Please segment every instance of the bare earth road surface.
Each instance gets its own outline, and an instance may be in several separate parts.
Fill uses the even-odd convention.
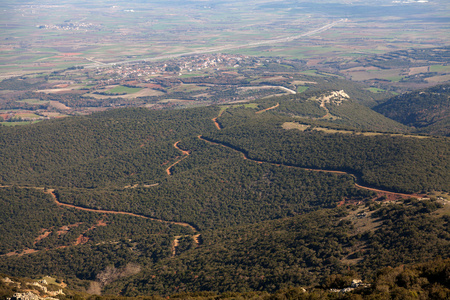
[[[109,214],[115,214],[126,215],[134,217],[142,218],[163,223],[181,226],[188,228],[193,231],[194,235],[192,235],[193,240],[196,245],[199,245],[200,235],[195,227],[187,223],[182,222],[170,221],[154,218],[148,217],[146,216],[128,212],[97,209],[88,208],[65,203],[60,202],[58,198],[53,189],[45,189],[41,187],[18,187],[20,188],[24,188],[41,190],[45,193],[51,195],[56,205],[63,207],[92,212],[96,213]],[[30,249],[26,249],[20,252],[14,252],[6,254],[7,256],[16,255],[20,256],[26,254],[38,252],[40,250]],[[172,252],[174,256],[181,236],[176,236],[174,241],[172,243]],[[81,239],[83,238],[83,234],[80,235],[74,245],[84,244]],[[0,188],[6,188],[12,186],[0,186]],[[58,248],[64,248],[68,246],[62,246]],[[101,226],[106,226],[102,222]]]
[[[355,175],[347,172],[341,171],[332,170],[316,169],[299,167],[295,166],[291,166],[273,163],[265,161],[256,160],[250,158],[243,152],[228,146],[214,141],[209,140],[200,135],[197,137],[201,140],[215,145],[219,145],[233,150],[241,154],[244,159],[255,162],[260,164],[265,163],[281,167],[281,166],[289,168],[296,168],[305,170],[309,171],[331,173],[343,175],[348,175],[353,177],[355,181],[354,185],[358,188],[372,191],[386,195],[388,195],[402,199],[405,198],[418,198],[425,197],[425,195],[417,194],[408,194],[393,192],[385,190],[368,187],[355,183],[359,179]]]

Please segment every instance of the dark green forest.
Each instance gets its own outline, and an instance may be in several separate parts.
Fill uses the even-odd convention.
[[[450,110],[450,84],[445,84],[426,89],[403,94],[396,96],[381,104],[372,109],[384,115],[405,125],[415,127],[418,132],[436,135],[450,136],[450,128],[449,124]]]
[[[75,285],[83,286],[83,280],[96,280],[99,274],[109,266],[120,268],[131,263],[141,266],[142,271],[134,275],[111,282],[105,289],[105,294],[119,294],[128,296],[149,295],[167,295],[175,292],[213,291],[217,293],[261,291],[272,293],[297,285],[307,288],[345,288],[350,278],[359,278],[367,282],[377,281],[381,273],[377,273],[382,267],[387,273],[390,267],[421,262],[448,256],[450,246],[449,215],[442,215],[443,205],[435,201],[408,200],[397,204],[385,205],[376,204],[326,209],[293,217],[226,229],[202,232],[202,244],[196,245],[186,236],[183,247],[174,257],[170,253],[170,244],[164,234],[145,234],[141,232],[129,239],[121,239],[114,243],[89,243],[75,247],[43,251],[29,255],[4,259],[0,264],[2,272],[17,276],[39,276],[43,274],[51,274]],[[401,286],[405,288],[416,287],[414,276],[408,282],[405,277]],[[124,229],[116,226],[117,233]],[[376,291],[388,292],[389,288]],[[392,286],[395,281],[386,283]]]
[[[313,90],[303,96],[287,96],[258,100],[254,106],[234,105],[158,111],[141,108],[117,109],[95,114],[48,121],[20,127],[0,127],[0,272],[13,276],[34,277],[53,275],[79,291],[85,291],[96,282],[104,294],[134,297],[146,295],[219,299],[232,298],[291,299],[337,299],[329,288],[344,288],[352,276],[373,284],[369,288],[354,292],[355,299],[377,295],[381,297],[413,290],[424,295],[448,293],[444,280],[438,280],[424,271],[430,265],[417,265],[440,258],[448,259],[450,251],[448,200],[426,197],[427,192],[450,192],[450,143],[447,137],[407,136],[407,127],[375,113],[365,115],[366,108],[350,100],[340,105],[327,104],[326,110],[311,98],[322,96]],[[303,129],[283,129],[285,122],[303,124]],[[136,272],[105,278],[106,274],[118,274],[131,265]],[[423,194],[409,196],[429,199],[420,201],[394,192]],[[448,261],[442,259],[438,265],[448,269]],[[392,284],[385,282],[389,276],[397,278]],[[80,295],[68,294],[67,299],[77,299]],[[426,278],[433,288],[416,278]],[[328,112],[336,118],[322,119]],[[384,189],[384,194],[367,188]],[[387,195],[399,200],[388,202]],[[216,116],[220,129],[212,122]]]
[[[300,167],[344,171],[354,174],[362,184],[400,192],[415,192],[435,190],[450,190],[449,140],[445,138],[420,138],[383,135],[368,136],[342,133],[328,133],[311,130],[302,131],[296,130],[285,130],[281,126],[287,119],[277,116],[255,116],[239,117],[240,123],[232,122],[233,116],[225,113],[220,120],[225,129],[203,135],[205,139],[222,144],[242,152],[250,158],[255,160]]]

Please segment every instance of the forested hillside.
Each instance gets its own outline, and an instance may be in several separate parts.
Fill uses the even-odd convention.
[[[196,299],[200,300],[229,299],[252,299],[265,300],[288,299],[374,299],[387,300],[396,297],[406,298],[417,295],[425,299],[434,299],[439,300],[447,299],[450,295],[449,282],[447,274],[450,264],[450,260],[437,259],[428,262],[406,266],[400,266],[395,268],[387,267],[378,270],[375,278],[355,288],[351,288],[357,276],[354,272],[348,271],[344,273],[334,274],[326,279],[324,284],[319,287],[308,289],[301,287],[289,287],[270,293],[264,291],[238,292],[229,291],[222,293],[208,291],[186,292],[178,292],[166,297],[158,295],[150,295],[135,297],[119,297],[124,300],[145,299],[151,300],[174,299]],[[0,298],[11,297],[17,292],[23,292],[31,287],[37,289],[36,284],[43,281],[39,280],[0,274]],[[74,290],[64,289],[65,295],[57,298],[70,299],[92,299],[94,296]],[[49,277],[45,277],[47,284],[48,293],[54,290],[58,290],[63,284],[60,280]],[[117,296],[108,295],[98,296],[94,298],[101,300],[117,299]],[[346,293],[338,292],[346,289]],[[19,283],[21,287],[17,288]]]
[[[437,200],[400,200],[426,197],[428,192],[446,196],[445,192],[450,190],[450,144],[447,138],[394,133],[405,129],[394,121],[380,125],[384,132],[360,131],[383,123],[384,117],[375,113],[369,118],[355,118],[352,125],[350,116],[364,111],[341,92],[330,98],[327,93],[309,94],[306,98],[270,98],[247,105],[240,104],[179,110],[157,111],[140,108],[116,110],[13,128],[0,127],[0,140],[4,146],[0,148],[0,207],[2,225],[0,229],[0,272],[18,276],[54,275],[78,290],[129,296],[148,295],[170,295],[176,292],[246,292],[277,293],[292,286],[317,287],[331,285],[332,277],[350,270],[365,280],[373,280],[378,268],[423,262],[439,257],[447,258],[449,252],[448,201],[441,197]],[[384,200],[398,200],[389,205]]]
[[[390,99],[384,103],[374,107],[374,110],[390,118],[408,126],[412,126],[416,128],[418,132],[436,135],[450,136],[450,85],[446,84],[433,87],[428,89],[411,92],[396,96]]]
[[[116,186],[124,186],[134,181],[145,182],[164,176],[164,168],[160,166],[167,161],[173,161],[181,153],[172,146],[178,140],[188,135],[197,135],[214,128],[211,118],[217,113],[217,109],[211,107],[199,109],[164,111],[153,111],[139,108],[133,109],[113,110],[89,116],[68,118],[61,120],[52,120],[32,126],[0,127],[1,159],[0,182],[33,185],[42,185],[87,187],[111,185]]]
[[[375,277],[377,268],[425,261],[438,257],[447,257],[450,249],[448,218],[441,203],[430,201],[408,201],[386,206],[378,205],[328,209],[278,220],[220,230],[202,232],[202,243],[197,245],[189,234],[180,241],[180,247],[173,257],[164,235],[153,234],[132,236],[128,239],[120,239],[113,243],[97,243],[91,242],[75,247],[43,251],[19,257],[11,257],[0,261],[1,270],[12,275],[30,276],[50,273],[65,279],[67,283],[80,285],[87,284],[75,279],[99,281],[107,266],[112,266],[118,270],[131,263],[140,266],[140,271],[125,278],[112,278],[105,287],[105,292],[129,296],[146,295],[165,295],[177,292],[207,291],[224,292],[266,291],[272,292],[292,286],[302,286],[307,288],[323,286],[342,288],[337,282],[333,284],[329,281],[338,274],[345,274],[350,269],[354,277],[370,282]]]
[[[266,116],[250,114],[239,117],[240,123],[234,122],[234,114],[223,114],[220,122],[225,126],[223,130],[204,135],[205,139],[222,144],[242,152],[250,158],[255,160],[300,167],[309,168],[345,171],[354,174],[361,183],[394,191],[409,192],[436,190],[450,190],[449,140],[445,138],[429,138],[413,137],[383,134],[379,135],[371,134],[366,135],[335,131],[320,131],[309,127],[305,130],[286,130],[281,126],[287,119],[277,116]]]
[[[268,107],[279,102],[279,106],[275,111],[278,113],[287,115],[291,117],[305,119],[312,119],[330,122],[334,124],[353,128],[361,130],[388,132],[405,132],[410,131],[408,127],[400,123],[382,115],[362,104],[365,103],[357,98],[365,95],[361,95],[355,90],[350,88],[349,90],[341,90],[346,94],[348,93],[349,98],[331,97],[329,95],[337,90],[317,90],[311,89],[306,92],[299,94],[276,97],[257,101],[261,107]]]

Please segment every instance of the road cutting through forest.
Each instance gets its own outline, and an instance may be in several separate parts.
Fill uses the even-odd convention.
[[[187,158],[190,154],[190,152],[188,151],[183,150],[178,147],[178,143],[181,141],[177,141],[173,146],[178,150],[182,152],[184,156],[171,165],[166,169],[166,173],[170,176],[172,175],[171,168],[175,166],[175,165],[179,163],[183,160]]]
[[[221,109],[217,117],[213,118],[212,120],[214,123],[217,129],[220,130],[222,129],[222,127],[218,121],[218,118],[221,117],[221,116],[226,109]]]
[[[357,183],[360,180],[353,174],[342,171],[318,169],[300,167],[274,163],[265,161],[261,161],[249,158],[243,151],[221,143],[207,139],[201,135],[197,137],[203,141],[208,143],[225,147],[241,154],[244,159],[261,164],[266,163],[272,165],[281,167],[294,168],[310,171],[319,172],[332,173],[342,175],[348,175],[353,177],[355,187],[375,192],[379,195],[380,194],[399,198],[422,197],[426,195],[414,194],[410,194],[398,193],[385,190],[367,187]],[[195,235],[190,235],[197,246],[200,242],[200,235],[195,227],[190,224],[182,222],[170,221],[149,217],[142,215],[129,212],[87,208],[71,204],[63,203],[59,201],[54,189],[45,189],[41,187],[17,187],[20,188],[29,188],[40,190],[47,194],[51,195],[54,201],[58,206],[76,209],[79,210],[107,214],[118,214],[131,216],[174,225],[182,226],[190,229]],[[172,175],[171,168],[186,158],[190,155],[190,151],[181,149],[178,145],[181,141],[178,141],[172,145],[183,154],[182,158],[178,160],[166,169],[167,175]],[[171,247],[172,255],[176,256],[176,249],[182,236],[176,236]],[[220,124],[216,120],[221,114],[217,118],[212,119],[219,131],[221,128]],[[278,104],[258,112],[259,113],[278,107],[280,105]],[[13,187],[0,185],[0,188]],[[30,253],[35,251],[32,249],[27,249]]]
[[[279,107],[280,104],[278,102],[277,104],[271,107],[261,110],[255,113],[258,114],[265,112],[269,110],[275,109],[275,108]]]
[[[88,208],[60,202],[56,194],[54,189],[46,189],[42,187],[31,187],[17,186],[17,188],[32,189],[40,190],[47,194],[51,195],[53,200],[56,204],[58,206],[75,209],[83,211],[106,214],[115,214],[126,215],[150,220],[155,221],[162,223],[175,225],[182,226],[188,228],[193,231],[196,235],[192,235],[193,240],[196,245],[199,245],[200,241],[200,235],[195,227],[187,223],[182,222],[170,221],[149,217],[146,216],[128,212],[97,209]],[[31,249],[27,249],[19,253],[9,253],[9,255],[18,255],[37,252],[40,250]],[[179,238],[181,237],[176,237],[172,244],[172,251],[174,254],[177,246],[178,246]],[[83,243],[79,240],[84,236],[80,235],[74,245],[81,244]],[[0,188],[9,188],[14,186],[0,185]],[[61,247],[67,247],[66,245]]]
[[[225,110],[221,110],[218,115],[218,116],[212,119],[213,122],[217,129],[220,130],[223,128],[219,122],[218,121],[218,117],[219,119]],[[255,112],[257,114],[263,113],[263,112],[274,109],[280,106],[278,102],[277,104],[271,107]],[[295,92],[286,88],[282,87],[279,87],[290,91],[295,93]]]
[[[378,196],[383,195],[392,196],[394,197],[407,198],[413,197],[420,198],[427,196],[422,194],[410,194],[398,193],[385,190],[368,187],[361,185],[357,183],[358,179],[356,175],[342,171],[305,168],[285,165],[268,162],[255,160],[248,158],[246,154],[241,151],[217,142],[210,141],[199,135],[198,138],[206,142],[222,146],[233,150],[242,154],[243,158],[260,164],[265,163],[277,166],[292,167],[301,169],[309,171],[320,172],[332,173],[336,174],[353,176],[354,180],[355,187],[376,192]],[[325,118],[330,115],[329,111],[325,104],[325,98],[321,102],[320,107],[324,108],[327,113],[321,118]],[[223,111],[222,110],[216,118],[212,119],[216,126],[218,130],[221,130],[222,128],[218,122],[217,119],[222,115]],[[276,105],[260,111],[256,112],[257,114],[272,109],[279,107],[279,102]],[[182,150],[177,147],[177,149]]]
[[[208,143],[219,145],[232,150],[241,154],[245,160],[247,160],[261,164],[265,163],[280,167],[295,168],[309,171],[329,173],[337,174],[342,175],[348,175],[353,177],[355,187],[376,192],[377,194],[381,194],[390,195],[394,197],[405,198],[412,198],[410,197],[419,198],[423,197],[426,195],[416,194],[408,194],[393,192],[385,190],[368,187],[362,185],[357,183],[359,179],[353,174],[343,171],[329,170],[309,168],[279,164],[270,162],[257,160],[249,158],[243,151],[234,148],[221,143],[209,140],[200,135],[198,137],[199,139]]]
[[[86,211],[99,213],[110,214],[118,214],[125,215],[142,218],[163,223],[182,226],[191,229],[195,233],[197,233],[197,229],[193,226],[187,223],[182,222],[170,221],[149,217],[129,212],[107,210],[97,209],[88,208],[60,202],[57,197],[53,189],[47,189],[44,193],[50,194],[57,205],[60,206]],[[37,189],[44,189],[42,188],[34,188]]]

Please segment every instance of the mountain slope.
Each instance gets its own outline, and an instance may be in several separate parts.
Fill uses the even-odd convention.
[[[279,107],[272,112],[285,114],[298,118],[311,119],[338,124],[347,127],[361,130],[387,132],[406,132],[410,130],[408,127],[381,114],[362,104],[358,99],[357,101],[354,95],[359,96],[357,92],[350,88],[351,93],[346,90],[311,91],[300,94],[290,95],[264,100],[256,101],[262,105],[268,105],[265,103],[279,103]]]
[[[450,116],[450,84],[446,84],[433,87],[428,89],[416,91],[396,96],[381,104],[372,109],[390,118],[408,126],[416,127],[418,132],[436,135],[450,136],[450,128],[449,124]]]
[[[71,118],[15,128],[0,128],[1,149],[0,227],[0,271],[21,276],[58,275],[72,286],[87,290],[91,283],[107,292],[132,296],[154,293],[168,295],[178,291],[274,291],[292,285],[314,285],[350,267],[369,277],[377,267],[424,261],[440,256],[448,257],[448,210],[436,201],[408,201],[385,207],[378,204],[383,199],[396,200],[426,195],[406,195],[392,191],[414,191],[449,190],[449,140],[445,138],[411,136],[344,130],[345,126],[315,117],[326,112],[321,102],[307,98],[291,106],[265,99],[253,105],[236,104],[227,106],[165,111],[154,111],[143,109],[119,109],[88,116]],[[287,109],[303,114],[302,118],[288,114]],[[292,129],[285,127],[286,123],[296,126]],[[124,272],[129,267],[137,272]],[[326,102],[325,108],[336,104]],[[367,187],[366,183],[379,189]],[[359,203],[367,206],[352,206]]]

